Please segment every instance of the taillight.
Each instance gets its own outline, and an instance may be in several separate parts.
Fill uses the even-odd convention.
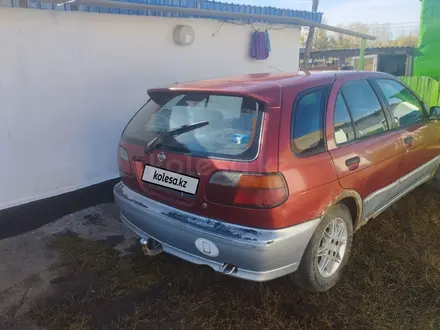
[[[119,146],[118,151],[118,163],[120,174],[121,177],[129,175],[131,175],[131,170],[128,153],[126,149],[121,146]]]
[[[126,149],[120,146],[119,149],[119,158],[125,161],[128,161],[129,160],[128,153]]]
[[[220,171],[213,174],[207,187],[206,197],[209,201],[220,204],[244,207],[259,208],[273,208],[285,202],[288,196],[287,188],[283,177],[280,173],[262,174],[246,173],[238,172]]]

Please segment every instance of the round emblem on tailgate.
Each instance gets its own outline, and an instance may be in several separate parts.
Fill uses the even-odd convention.
[[[158,155],[157,153],[157,157],[159,161],[164,161],[166,159],[166,155],[162,152],[161,151]]]
[[[219,254],[219,250],[216,245],[212,242],[206,239],[202,238],[198,238],[195,242],[195,245],[198,250],[202,253],[208,256],[213,257],[217,257]]]

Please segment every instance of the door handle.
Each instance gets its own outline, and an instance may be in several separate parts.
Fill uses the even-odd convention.
[[[355,157],[350,158],[346,160],[345,161],[346,166],[351,170],[356,170],[359,166],[360,162],[360,158],[359,156],[355,156]]]
[[[407,147],[411,147],[413,145],[414,139],[412,136],[409,136],[404,138],[404,143]]]

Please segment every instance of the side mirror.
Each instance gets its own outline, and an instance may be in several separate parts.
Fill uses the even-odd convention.
[[[435,119],[440,119],[440,106],[432,106],[430,109],[430,118]]]

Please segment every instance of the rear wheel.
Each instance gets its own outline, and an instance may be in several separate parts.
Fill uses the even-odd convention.
[[[351,215],[347,207],[343,204],[337,204],[326,214],[314,233],[305,251],[297,271],[291,275],[292,280],[300,287],[305,290],[312,292],[323,292],[328,290],[336,284],[340,278],[341,272],[348,260],[351,249],[353,233],[353,227]]]

